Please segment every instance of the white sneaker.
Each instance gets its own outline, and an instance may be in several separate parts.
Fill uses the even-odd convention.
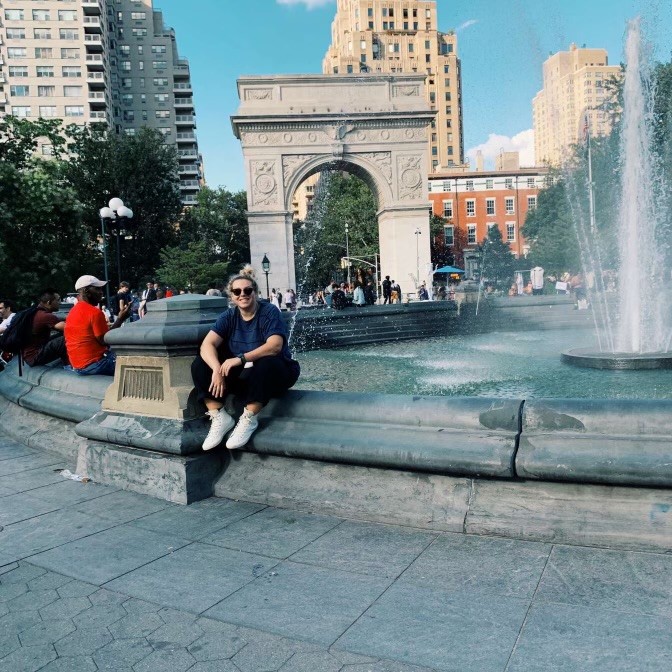
[[[255,430],[258,428],[258,421],[255,415],[250,411],[244,410],[234,430],[229,437],[226,443],[227,449],[233,450],[241,448],[247,444]]]
[[[222,409],[217,410],[211,410],[207,412],[211,420],[211,425],[207,436],[202,446],[204,451],[210,450],[218,446],[222,441],[225,435],[235,424],[233,418]]]

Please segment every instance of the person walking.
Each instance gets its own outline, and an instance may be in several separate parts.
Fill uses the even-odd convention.
[[[236,425],[225,444],[230,451],[245,446],[258,426],[257,415],[270,399],[281,395],[295,384],[300,374],[299,364],[291,356],[287,342],[288,337],[285,322],[278,310],[269,303],[259,301],[256,274],[249,264],[229,280],[228,292],[232,306],[220,315],[212,330],[208,332],[192,365],[192,376],[199,400],[203,401],[211,421],[210,429],[203,445],[203,450],[211,450],[219,445],[226,434]],[[245,409],[236,424],[223,408],[226,397],[231,392],[242,398]]]
[[[388,304],[392,303],[392,283],[388,274],[382,282],[382,291],[384,300],[382,304]]]

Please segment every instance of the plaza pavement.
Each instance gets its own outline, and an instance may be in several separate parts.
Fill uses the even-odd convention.
[[[56,470],[74,467],[57,454],[35,451],[7,439],[0,444],[0,671],[221,672],[418,672],[429,669],[459,672],[656,672],[672,669],[672,555],[629,552],[430,532],[402,527],[371,524],[215,498],[185,507],[93,483],[83,484],[64,479]]]

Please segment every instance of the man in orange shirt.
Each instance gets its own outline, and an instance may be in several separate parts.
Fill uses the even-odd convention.
[[[75,372],[80,375],[114,375],[116,356],[105,343],[104,336],[109,330],[120,327],[130,315],[130,305],[126,304],[120,311],[114,323],[109,325],[99,306],[103,296],[102,288],[108,283],[99,280],[94,276],[87,275],[79,277],[74,288],[79,292],[77,304],[72,308],[65,321],[65,337],[68,356]]]

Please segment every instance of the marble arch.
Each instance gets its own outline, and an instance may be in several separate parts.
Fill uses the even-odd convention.
[[[424,97],[424,75],[315,75],[247,77],[238,80],[240,107],[231,120],[234,132],[241,143],[245,165],[252,264],[259,270],[264,253],[272,260],[269,284],[279,288],[295,287],[291,200],[296,189],[307,177],[327,167],[346,170],[359,176],[370,186],[378,201],[381,265],[383,274],[398,280],[404,293],[414,291],[419,268],[421,280],[425,279],[430,262],[430,250],[427,183],[427,129],[434,115]]]

